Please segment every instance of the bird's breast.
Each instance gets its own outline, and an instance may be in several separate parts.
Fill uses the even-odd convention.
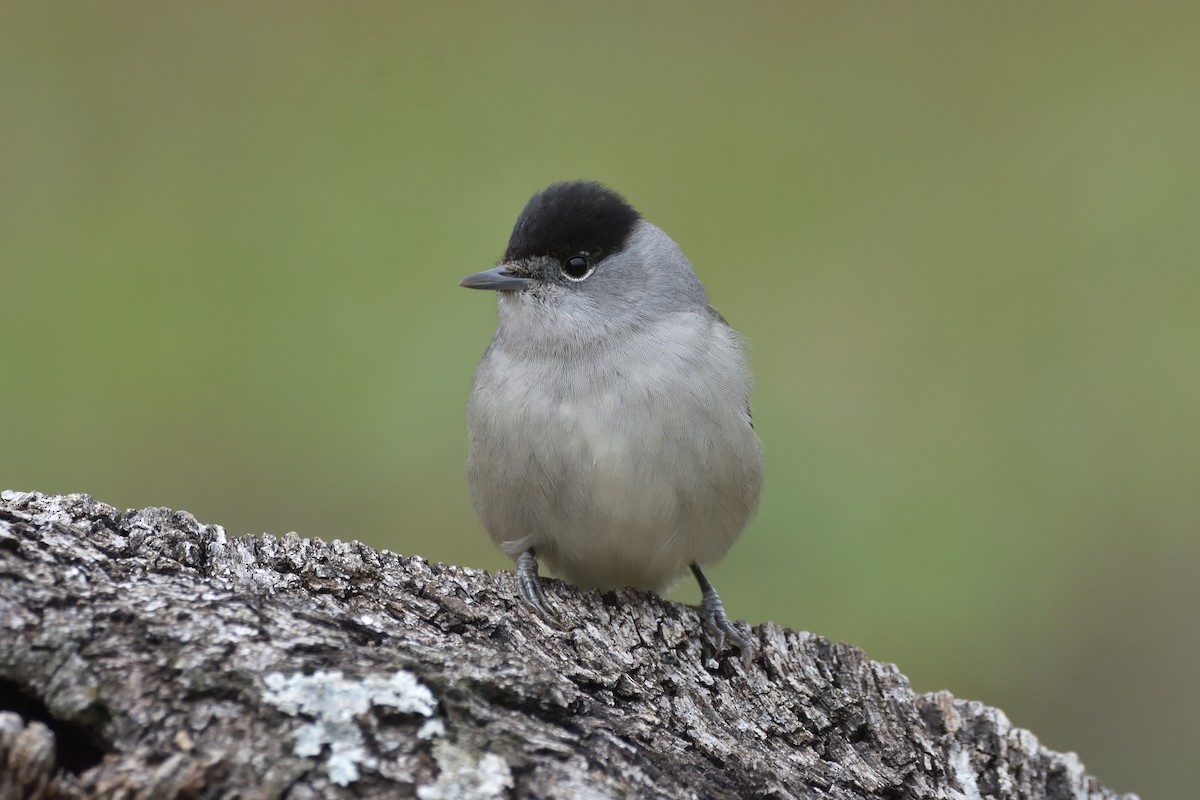
[[[707,351],[700,343],[677,336],[665,341],[648,336],[642,344],[579,356],[530,358],[493,346],[480,369],[469,407],[470,447],[468,471],[473,501],[493,540],[510,555],[532,547],[562,576],[580,585],[608,587],[630,585],[661,589],[693,562],[717,560],[738,535],[756,506],[761,472],[761,451],[745,416],[747,380],[739,349]]]

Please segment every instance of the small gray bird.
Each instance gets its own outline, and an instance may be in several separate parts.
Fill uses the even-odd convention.
[[[499,326],[477,369],[468,408],[469,449],[467,473],[473,506],[495,544],[515,559],[522,601],[553,623],[538,576],[538,557],[560,576],[584,588],[638,587],[662,592],[690,568],[703,591],[701,614],[708,642],[720,653],[728,639],[749,660],[754,644],[729,621],[719,596],[698,566],[721,559],[755,513],[762,485],[763,455],[748,403],[751,380],[739,336],[709,304],[706,292],[680,248],[666,233],[642,218],[620,195],[595,182],[575,181],[555,184],[532,197],[518,218],[500,265],[461,280],[464,287],[499,291]]]

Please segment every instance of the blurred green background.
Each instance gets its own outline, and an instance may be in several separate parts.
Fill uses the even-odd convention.
[[[0,18],[0,487],[88,493],[117,506],[171,505],[240,532],[347,538],[469,566],[507,567],[476,522],[466,497],[464,408],[473,369],[495,326],[494,297],[457,288],[458,278],[494,263],[526,198],[548,182],[579,176],[607,181],[683,245],[722,313],[750,338],[758,380],[754,419],[767,448],[769,475],[761,514],[712,577],[735,616],[811,630],[897,663],[917,687],[997,704],[1054,749],[1075,750],[1108,785],[1152,797],[1191,797],[1200,661],[1200,309],[1200,6],[1103,3],[910,4],[657,4],[119,3],[3,3]]]

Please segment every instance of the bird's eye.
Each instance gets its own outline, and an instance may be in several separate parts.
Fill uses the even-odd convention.
[[[587,257],[579,255],[568,258],[562,263],[562,271],[565,277],[573,281],[581,281],[587,278],[593,271],[592,266]]]

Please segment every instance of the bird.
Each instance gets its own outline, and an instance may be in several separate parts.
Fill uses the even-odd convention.
[[[502,258],[495,267],[461,279],[460,286],[498,293],[498,327],[476,370],[467,408],[468,436],[467,478],[473,507],[493,542],[516,562],[516,584],[522,602],[551,625],[556,623],[539,579],[539,560],[559,577],[583,589],[633,587],[662,593],[690,570],[701,589],[701,633],[714,654],[734,645],[748,665],[755,643],[730,621],[719,595],[700,567],[721,560],[755,514],[762,490],[764,457],[749,406],[751,379],[743,339],[709,303],[707,293],[679,245],[610,188],[593,181],[571,179],[535,192],[518,216]]]

